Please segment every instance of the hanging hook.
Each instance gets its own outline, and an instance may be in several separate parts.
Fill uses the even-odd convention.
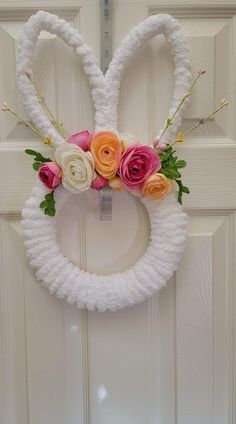
[[[99,196],[100,214],[100,221],[112,220],[112,188],[108,186],[106,186],[101,190],[99,192]]]
[[[112,16],[111,12],[112,0],[101,0],[101,68],[104,74],[105,74],[108,68],[112,58]],[[103,221],[108,220],[112,220],[112,190],[109,186],[105,186],[99,193],[100,213],[100,220]]]

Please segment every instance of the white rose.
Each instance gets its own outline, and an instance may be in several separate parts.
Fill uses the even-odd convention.
[[[90,152],[86,152],[78,146],[74,144],[67,143],[63,143],[55,150],[54,157],[56,162],[61,166],[62,170],[62,182],[63,186],[71,192],[76,194],[77,193],[89,189],[91,183],[94,178],[94,164],[92,156]]]

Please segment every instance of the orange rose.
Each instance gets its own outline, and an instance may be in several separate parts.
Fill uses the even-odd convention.
[[[92,139],[90,149],[94,160],[95,166],[95,170],[102,176],[107,179],[111,179],[115,176],[118,169],[121,157],[122,151],[121,143],[115,133],[108,131],[102,131],[95,134],[94,138]]]
[[[161,173],[157,173],[148,177],[144,183],[141,189],[141,194],[142,196],[146,196],[152,199],[160,199],[164,197],[171,191],[172,187],[172,182],[162,174]]]

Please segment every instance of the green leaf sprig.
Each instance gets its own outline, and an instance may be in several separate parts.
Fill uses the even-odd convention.
[[[46,194],[44,199],[40,204],[40,208],[44,209],[44,213],[47,215],[51,216],[51,217],[55,216],[56,210],[55,205],[56,203],[54,197],[54,191],[50,192],[51,193]]]
[[[160,153],[159,154],[162,164],[162,166],[159,172],[166,176],[169,179],[176,181],[177,184],[179,189],[178,196],[178,200],[181,205],[182,203],[182,197],[183,193],[189,194],[190,192],[188,187],[183,185],[182,181],[181,180],[181,174],[179,170],[180,169],[185,168],[187,164],[185,160],[178,160],[177,156],[174,156],[175,152],[172,147],[173,146],[169,146],[164,152]]]
[[[29,155],[34,156],[33,169],[36,171],[38,171],[40,166],[43,164],[41,163],[50,162],[53,160],[51,158],[47,157],[45,157],[40,153],[30,149],[26,149],[25,152],[25,153]]]
[[[188,187],[183,185],[182,181],[177,179],[175,179],[175,180],[178,185],[179,189],[178,196],[178,200],[181,205],[182,203],[182,197],[183,193],[188,194],[190,193],[190,191]]]

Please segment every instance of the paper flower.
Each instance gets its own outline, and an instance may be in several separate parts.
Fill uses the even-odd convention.
[[[90,147],[91,137],[92,139],[92,135],[86,128],[86,130],[79,132],[70,136],[67,141],[69,143],[75,144],[76,145],[83,149],[84,151],[88,151]]]
[[[124,187],[121,181],[121,178],[118,176],[116,176],[114,177],[108,181],[109,186],[115,190],[116,191],[123,191],[124,189]]]
[[[50,189],[54,189],[61,184],[62,178],[62,171],[60,167],[57,163],[53,162],[45,162],[40,166],[38,175],[40,180],[41,180],[46,187]]]
[[[141,189],[141,194],[142,196],[146,196],[152,199],[160,199],[164,197],[171,191],[172,187],[172,182],[162,174],[158,173],[155,174],[150,176],[149,176],[145,182],[144,183]]]
[[[122,151],[121,143],[115,133],[108,131],[103,131],[95,134],[95,135],[92,139],[90,148],[95,164],[95,170],[102,176],[107,179],[111,179],[115,176],[118,169],[121,157]]]
[[[126,150],[122,156],[118,172],[120,176],[122,182],[125,187],[130,190],[134,190],[140,187],[147,178],[147,177],[161,169],[161,162],[159,156],[155,153],[151,147],[143,145],[134,145],[136,146],[131,146]]]
[[[108,184],[108,180],[101,176],[97,176],[92,182],[91,184],[91,188],[94,189],[98,191],[100,190]]]
[[[62,182],[63,186],[73,193],[77,193],[81,191],[87,190],[90,186],[94,177],[94,165],[92,157],[90,153],[83,150],[79,147],[74,144],[66,143],[62,143],[55,151],[54,156],[57,163],[61,166],[63,173],[62,178]]]

